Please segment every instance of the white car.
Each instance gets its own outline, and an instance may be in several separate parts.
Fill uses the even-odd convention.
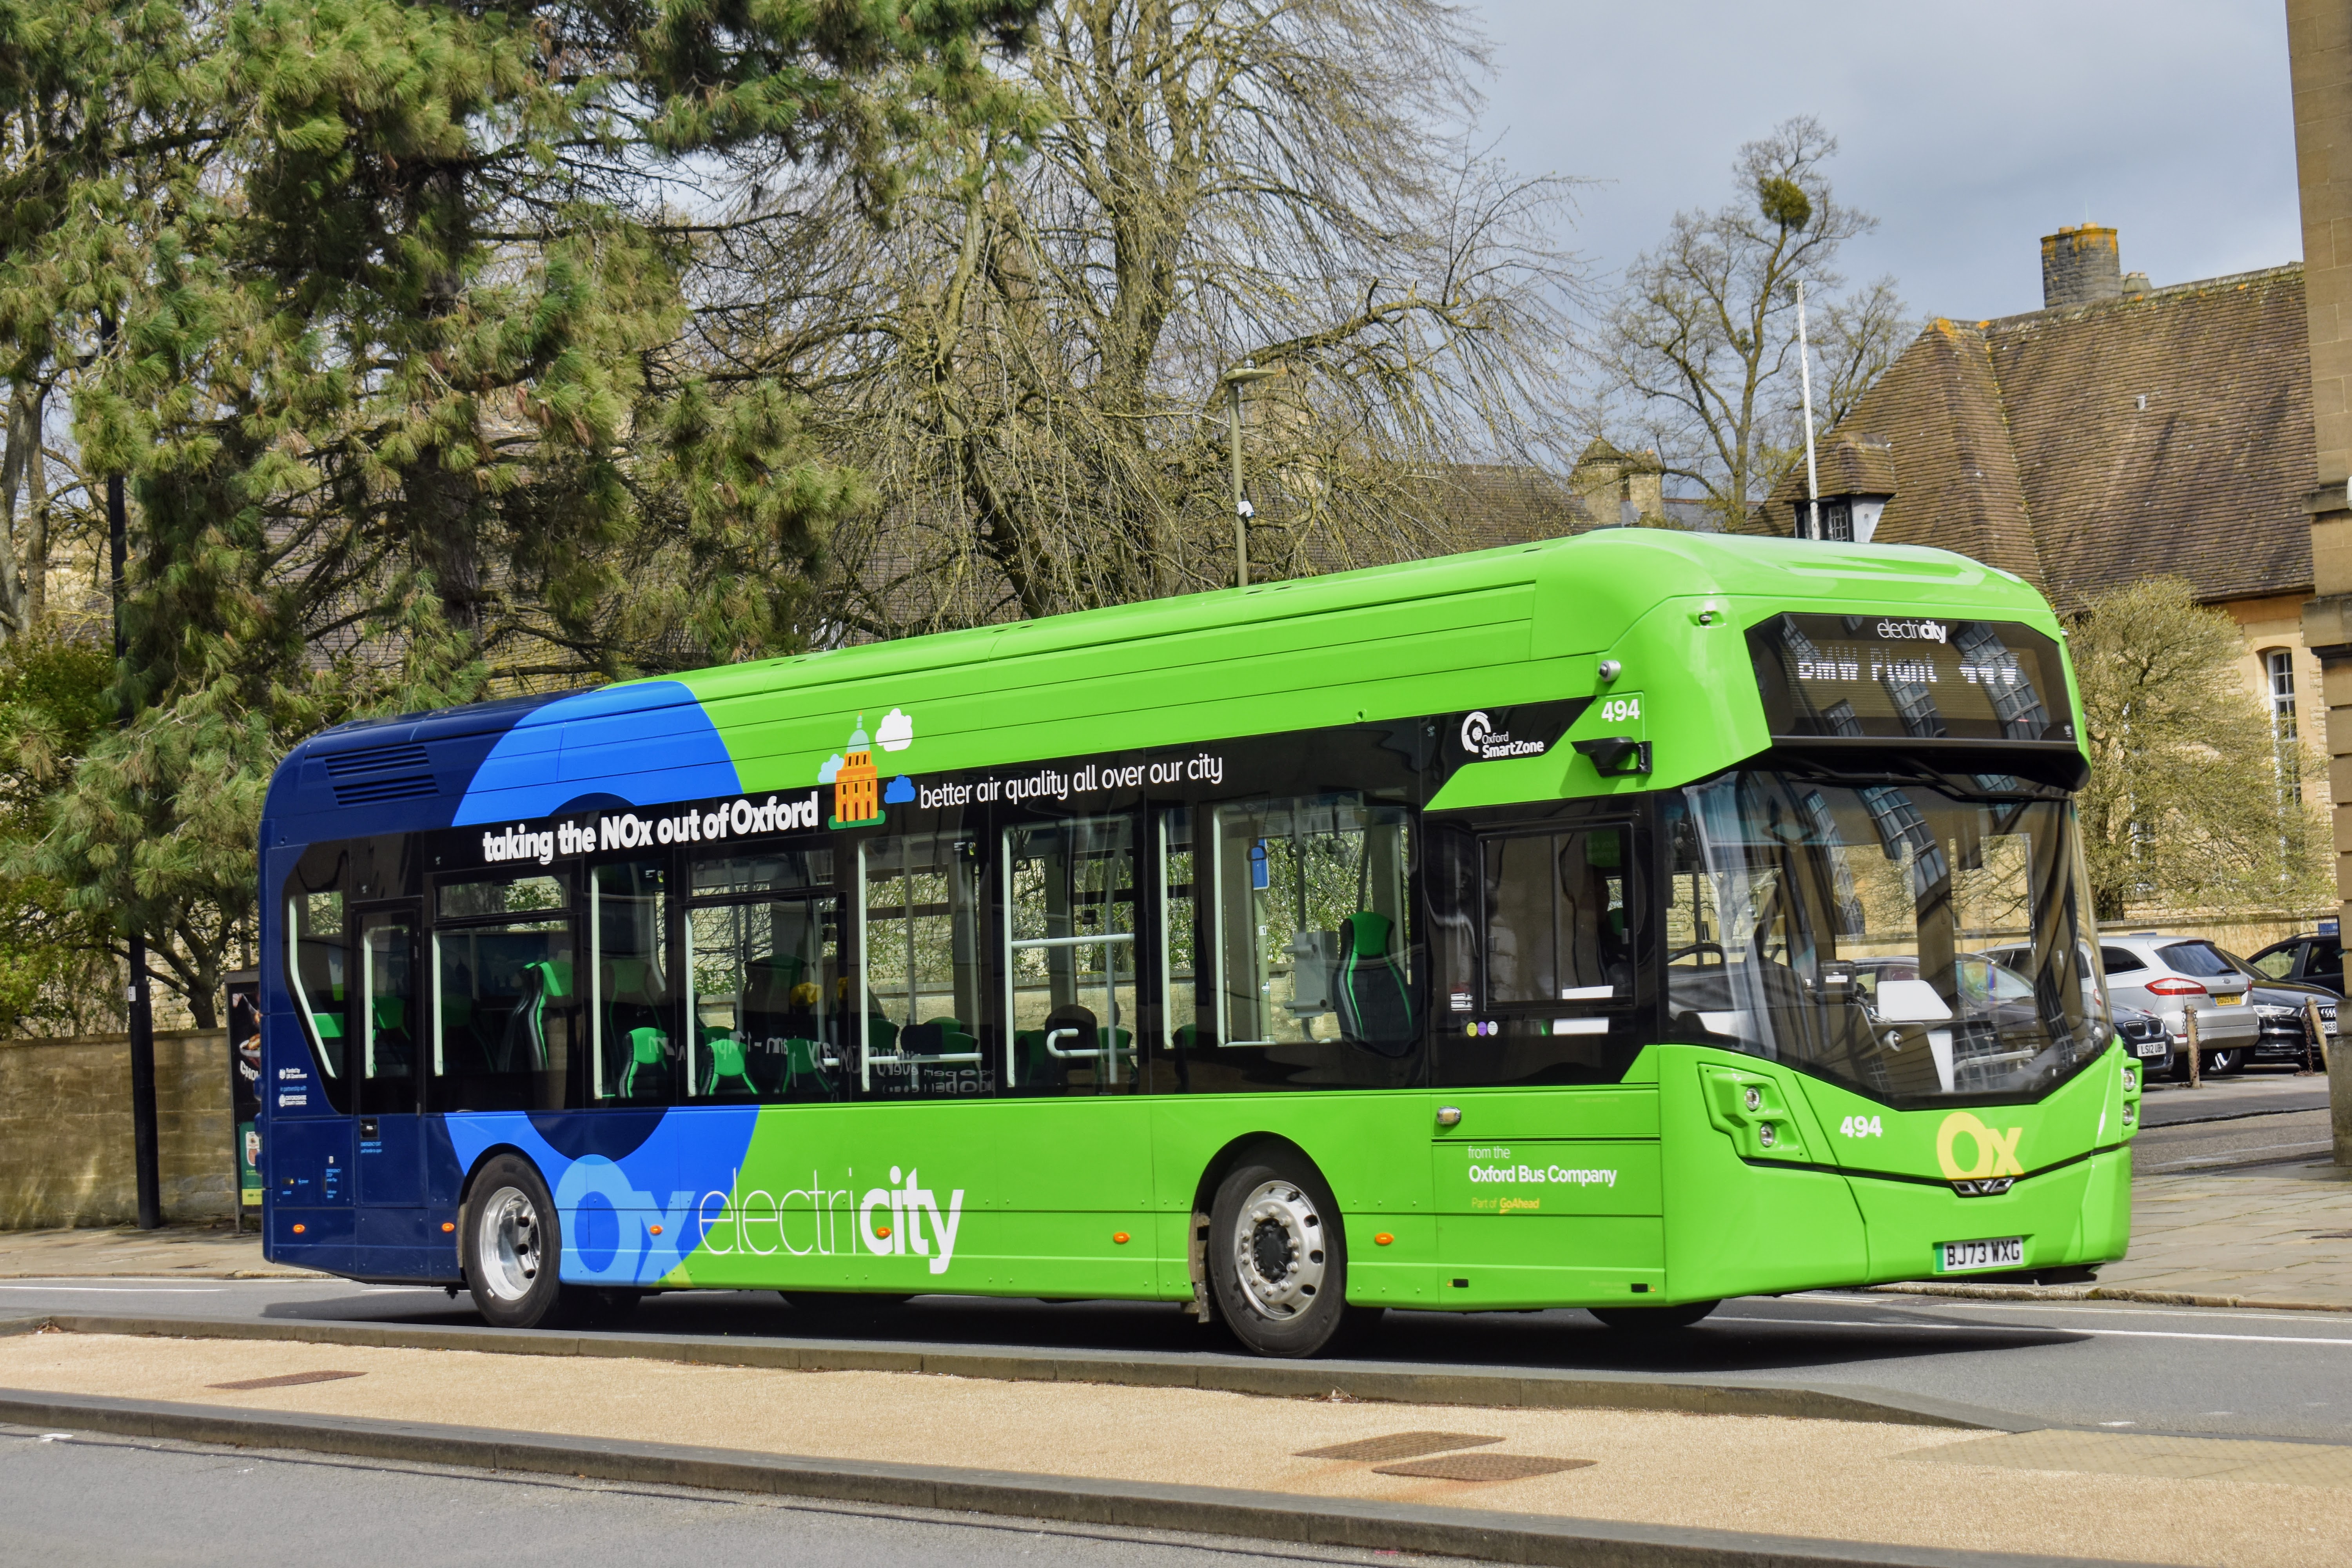
[[[2203,1076],[2241,1072],[2261,1034],[2262,1020],[2249,996],[2255,979],[2210,942],[2198,938],[2137,932],[2100,937],[2102,961],[2111,1005],[2136,1007],[2160,1017],[2173,1045],[2172,1069],[2175,1078],[2188,1077],[2187,1017],[2196,1016]],[[1991,955],[2010,963],[2025,948],[1995,949]]]

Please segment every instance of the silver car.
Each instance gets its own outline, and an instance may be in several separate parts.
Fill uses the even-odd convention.
[[[2102,934],[2100,951],[2111,1006],[2138,1008],[2159,1018],[2171,1043],[2170,1068],[2175,1078],[2188,1078],[2186,1017],[2196,1015],[2203,1077],[2241,1071],[2261,1035],[2262,1020],[2249,995],[2256,978],[2204,939],[2137,932],[2121,935]],[[1993,949],[1990,956],[2014,964],[2028,948]],[[2153,1074],[2160,1064],[2150,1062],[2146,1070]]]

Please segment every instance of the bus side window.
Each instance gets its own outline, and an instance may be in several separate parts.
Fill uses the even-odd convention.
[[[297,879],[290,879],[287,899],[288,990],[329,1102],[340,1112],[350,1112],[353,1079],[348,995],[350,936],[343,892],[340,890],[306,891]]]
[[[367,913],[360,919],[358,995],[349,1014],[356,1032],[362,1081],[360,1110],[365,1113],[413,1113],[418,1110],[418,1024],[415,979],[415,914],[404,911]]]
[[[561,1110],[570,1107],[582,1005],[567,877],[544,873],[445,880],[437,887],[432,965],[436,1011],[428,1108],[436,1111]]]
[[[1140,1081],[1137,1030],[1136,953],[1139,871],[1133,818],[1116,816],[1023,824],[1005,830],[1003,841],[1010,1031],[1003,1079],[1009,1092],[1026,1094],[1098,1093],[1134,1089]]]
[[[846,979],[841,965],[840,903],[834,891],[834,851],[777,848],[699,860],[692,868],[685,972],[691,1031],[683,1057],[687,1097],[692,1100],[773,1103],[822,1102],[848,1098],[853,1068],[844,1027]]]
[[[982,977],[983,851],[980,839],[968,834],[934,833],[868,839],[859,847],[858,883],[864,917],[859,947],[860,984],[847,999],[854,1037],[858,1041],[861,1091],[878,1098],[952,1098],[995,1094],[1003,1053]]]
[[[665,1105],[674,1098],[674,1072],[680,1058],[668,938],[668,865],[666,859],[621,862],[593,867],[589,874],[590,991],[587,996],[590,1097],[596,1101]]]
[[[1192,1091],[1391,1087],[1417,1081],[1427,1019],[1427,964],[1409,897],[1412,849],[1410,812],[1347,792],[1168,812],[1161,822],[1161,878],[1170,891],[1162,962],[1163,990],[1171,999],[1170,1082],[1155,1087]]]

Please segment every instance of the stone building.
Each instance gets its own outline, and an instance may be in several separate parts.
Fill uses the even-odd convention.
[[[2307,500],[2315,488],[2313,399],[2304,269],[2298,265],[2160,288],[2122,270],[2115,230],[2087,224],[2042,237],[2043,310],[1990,321],[1934,320],[1820,445],[1824,535],[1949,548],[2028,579],[2063,610],[2106,588],[2168,573],[2187,579],[2201,601],[2229,613],[2243,630],[2245,679],[2268,700],[2284,740],[2325,732],[2319,662],[2305,641],[2303,607],[2315,580]],[[1756,525],[1778,533],[1799,533],[1806,484],[1801,465],[1770,496]]]

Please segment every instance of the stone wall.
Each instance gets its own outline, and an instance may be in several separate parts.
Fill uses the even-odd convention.
[[[127,1035],[0,1042],[0,1229],[134,1224],[137,1212]],[[162,1208],[166,1221],[222,1219],[233,1213],[233,1143],[226,1040],[224,1031],[157,1031],[155,1045]]]

